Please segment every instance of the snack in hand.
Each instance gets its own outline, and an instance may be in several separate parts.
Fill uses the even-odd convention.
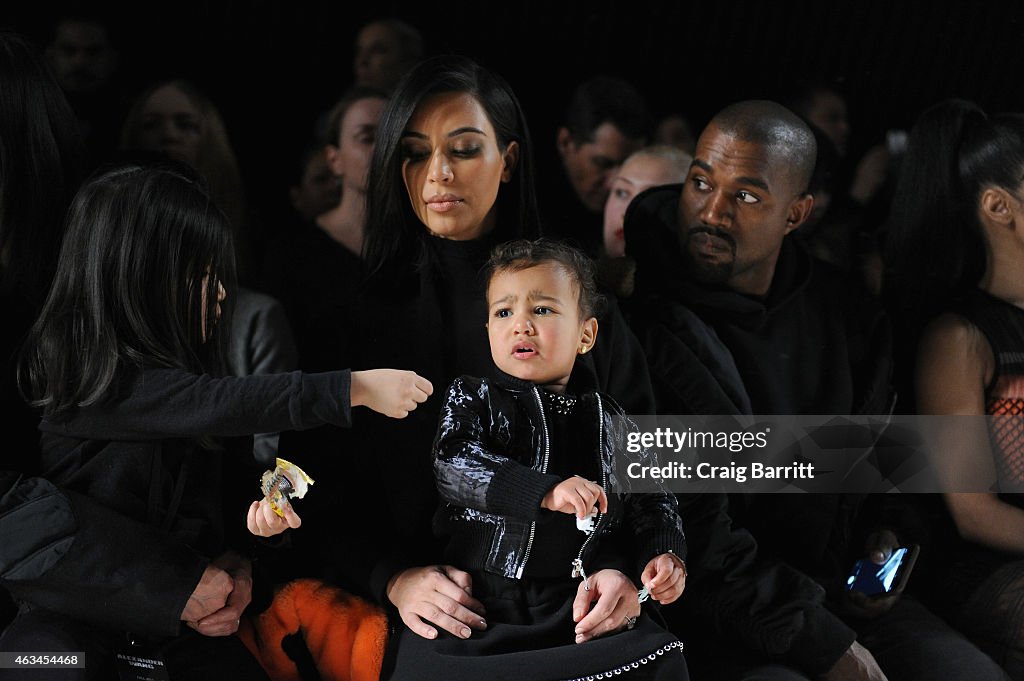
[[[285,516],[279,504],[293,498],[303,499],[310,485],[314,484],[314,480],[310,477],[299,467],[284,459],[277,458],[275,470],[263,473],[261,484],[263,495],[270,503],[272,510],[280,517]]]

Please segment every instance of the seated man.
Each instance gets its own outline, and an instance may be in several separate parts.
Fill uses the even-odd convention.
[[[649,136],[650,116],[644,99],[634,87],[618,77],[597,76],[582,83],[574,90],[556,133],[557,158],[546,159],[536,167],[545,172],[541,185],[548,189],[541,196],[541,214],[547,234],[552,237],[569,239],[595,257],[600,249],[603,210],[614,179],[622,163],[635,151],[643,147]]]
[[[685,185],[651,189],[635,199],[626,216],[626,251],[638,260],[632,318],[648,356],[661,414],[886,414],[890,409],[888,330],[883,317],[843,287],[840,279],[787,236],[807,219],[814,201],[806,189],[814,167],[815,141],[810,129],[794,114],[774,102],[746,101],[723,109],[702,132]],[[868,516],[865,498],[839,494],[770,495],[735,495],[727,511],[739,530],[722,520],[725,499],[719,495],[680,495],[691,546],[689,612],[675,619],[697,677],[704,665],[715,678],[937,679],[1004,678],[1002,671],[970,643],[914,601],[893,595],[866,617],[854,617],[842,599],[822,600],[826,593],[842,593],[844,574],[864,549],[864,537],[856,535]]]

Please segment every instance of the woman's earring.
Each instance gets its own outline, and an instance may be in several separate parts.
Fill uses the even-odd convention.
[[[585,354],[589,351],[590,347],[590,346],[584,344],[580,346],[579,354]]]

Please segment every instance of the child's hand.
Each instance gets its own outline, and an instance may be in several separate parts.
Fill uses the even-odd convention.
[[[278,504],[285,516],[280,518],[273,510],[268,500],[264,498],[251,504],[247,516],[247,528],[254,535],[264,537],[274,536],[289,528],[298,528],[301,524],[301,519],[294,510],[291,504],[284,501]]]
[[[393,418],[404,418],[433,393],[431,382],[411,371],[388,369],[365,370],[351,372],[351,406],[366,406],[375,411]]]
[[[663,553],[651,559],[645,568],[641,576],[641,582],[648,590],[652,598],[664,605],[671,603],[678,599],[684,590],[687,573],[684,561],[674,554],[670,553]]]
[[[608,504],[607,496],[602,487],[595,482],[590,481],[578,476],[574,476],[559,483],[546,494],[541,503],[541,507],[551,511],[569,514],[575,513],[578,518],[582,519],[593,511],[595,507],[602,513],[606,513]]]

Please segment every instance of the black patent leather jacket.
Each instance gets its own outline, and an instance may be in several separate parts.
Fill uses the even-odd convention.
[[[549,512],[540,508],[541,499],[562,478],[546,473],[552,452],[538,386],[505,375],[497,382],[462,375],[448,387],[433,450],[435,480],[443,503],[434,527],[442,534],[464,533],[462,567],[483,570],[513,579],[520,578],[530,555],[537,519]],[[685,559],[686,545],[675,496],[669,493],[629,493],[628,480],[617,478],[615,457],[625,457],[649,465],[656,465],[656,454],[648,449],[632,455],[616,443],[626,443],[625,430],[636,427],[623,411],[610,397],[592,391],[580,396],[578,408],[592,413],[597,435],[602,485],[608,494],[608,513],[598,515],[595,532],[584,542],[577,560],[587,573],[595,569],[592,560],[603,538],[617,532],[629,533],[629,545],[635,548],[635,578],[651,558],[669,551]],[[482,525],[459,527],[461,523],[477,523]],[[568,577],[572,566],[565,567]]]

